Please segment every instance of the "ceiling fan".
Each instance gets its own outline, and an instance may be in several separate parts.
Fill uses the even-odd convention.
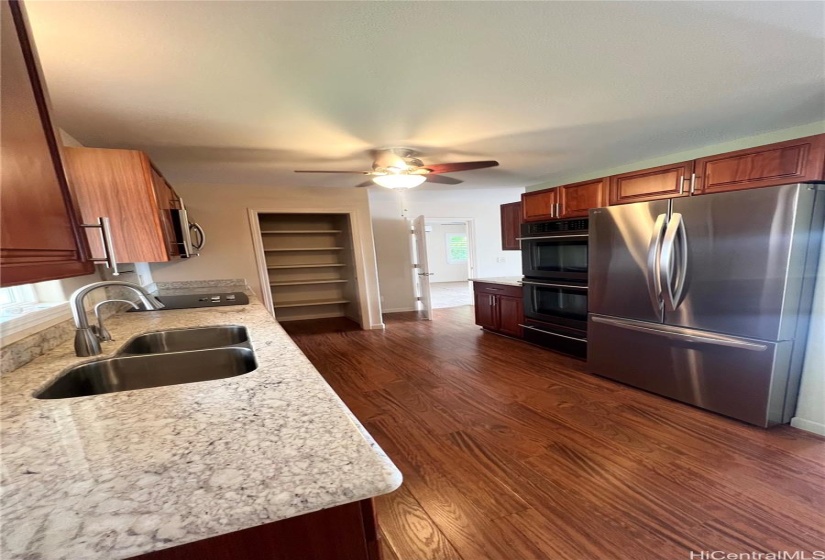
[[[373,151],[374,159],[371,171],[338,171],[316,170],[296,170],[295,173],[345,173],[366,175],[373,176],[370,180],[355,186],[366,187],[376,184],[392,189],[406,189],[415,187],[426,181],[439,184],[456,185],[464,181],[440,175],[448,173],[493,167],[500,165],[497,161],[482,161],[449,163],[426,165],[417,157],[417,152],[408,148],[388,148]]]

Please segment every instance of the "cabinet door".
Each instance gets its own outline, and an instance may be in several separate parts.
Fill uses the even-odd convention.
[[[496,309],[493,303],[495,296],[490,294],[474,292],[475,314],[475,321],[477,325],[493,330],[498,330],[498,323],[495,311]]]
[[[0,132],[0,160],[2,188],[0,192],[0,246],[1,286],[9,286],[88,274],[94,272],[94,265],[88,260],[89,250],[82,233],[64,173],[59,144],[50,119],[47,94],[31,39],[23,7],[20,3],[11,4],[5,0],[0,3],[0,18],[2,25],[0,56],[2,79],[0,83],[0,102],[3,120]]]
[[[726,191],[779,185],[823,179],[823,163],[825,159],[825,135],[819,135],[703,158],[696,160],[697,184],[697,193],[705,194]]]
[[[520,237],[520,230],[522,215],[522,207],[521,202],[515,202],[501,205],[501,223],[502,245],[502,250],[520,250],[520,244],[517,238]]]
[[[112,237],[118,262],[165,262],[171,260],[161,219],[151,165],[145,153],[132,150],[85,148],[65,148],[66,167],[70,185],[84,220],[95,220],[97,216],[108,216],[111,221]],[[103,253],[98,235],[90,235],[89,241],[93,251]]]
[[[523,335],[523,330],[521,326],[524,322],[523,311],[523,299],[506,296],[497,296],[496,305],[498,309],[499,329],[501,333],[521,338]]]
[[[558,198],[560,213],[560,218],[587,217],[589,209],[601,207],[607,205],[607,177],[593,181],[589,181],[566,185],[558,187]]]
[[[180,250],[175,233],[173,220],[171,214],[171,209],[179,209],[179,199],[174,191],[161,175],[157,171],[154,167],[150,167],[151,176],[158,208],[158,213],[165,243],[169,256],[180,256]]]
[[[558,202],[557,197],[557,189],[550,189],[522,194],[522,200],[523,220],[526,222],[547,220],[552,219],[557,217],[555,213],[555,204]]]
[[[693,161],[686,162],[626,173],[609,177],[609,204],[612,205],[685,196],[690,195],[690,181],[693,170]]]

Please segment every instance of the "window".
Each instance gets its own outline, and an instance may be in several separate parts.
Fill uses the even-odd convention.
[[[29,311],[38,304],[38,298],[33,285],[23,285],[7,288],[0,288],[0,318],[4,319],[21,315]]]
[[[37,285],[31,284],[5,288],[0,288],[0,323],[9,321],[31,313],[55,306],[59,302],[51,301],[45,301],[39,292],[38,287],[39,285],[44,290],[48,290],[50,283],[44,283]],[[47,296],[48,300],[48,292],[44,292]]]
[[[466,233],[446,233],[447,253],[447,260],[448,264],[457,264],[466,263],[468,259],[468,239]]]

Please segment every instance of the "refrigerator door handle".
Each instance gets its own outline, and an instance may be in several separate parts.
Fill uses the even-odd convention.
[[[656,219],[653,229],[648,251],[647,266],[647,278],[648,290],[652,306],[658,313],[662,308],[662,289],[660,267],[660,253],[662,248],[663,232],[667,215],[665,214],[659,214]]]
[[[666,310],[675,311],[681,303],[683,298],[687,267],[687,243],[686,232],[683,217],[678,213],[673,213],[665,234],[660,254],[659,273]]]
[[[674,328],[668,329],[658,326],[649,326],[630,321],[591,315],[590,320],[629,330],[652,334],[680,341],[706,344],[729,347],[753,351],[767,351],[768,345],[748,341],[728,336],[709,333],[696,334],[695,331]]]

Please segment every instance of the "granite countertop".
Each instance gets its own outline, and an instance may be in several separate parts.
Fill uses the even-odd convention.
[[[505,285],[509,285],[521,287],[523,278],[522,276],[516,276],[512,277],[500,277],[478,278],[471,278],[470,281],[486,283],[500,284]]]
[[[2,547],[0,555],[4,560],[120,559],[223,534],[391,492],[401,484],[401,474],[293,342],[253,295],[249,305],[118,314],[106,323],[116,341],[103,344],[104,356],[113,354],[133,336],[148,331],[211,325],[246,325],[259,365],[254,372],[227,379],[60,400],[38,400],[31,396],[69,366],[91,359],[75,357],[71,342],[0,378],[2,397]],[[245,287],[225,287],[217,291],[240,291]]]

